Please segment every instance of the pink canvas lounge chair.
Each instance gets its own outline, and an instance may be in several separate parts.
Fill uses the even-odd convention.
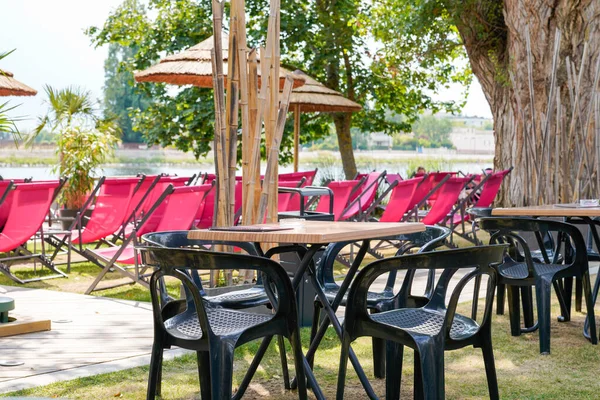
[[[278,179],[280,181],[300,181],[304,177],[304,185],[308,186],[312,185],[318,169],[314,170],[288,173],[283,173],[279,174]]]
[[[424,179],[424,177],[419,177],[397,182],[393,188],[387,205],[379,221],[382,222],[399,222],[403,220],[405,215],[415,203],[414,197],[417,189]]]
[[[399,182],[403,180],[402,176],[398,173],[386,173],[386,175],[385,179],[388,184],[388,185],[392,185],[395,182]]]
[[[449,214],[452,210],[459,200],[459,196],[463,189],[471,180],[471,178],[461,178],[453,177],[448,179],[437,192],[437,199],[431,208],[423,218],[421,222],[427,225],[432,225],[440,223],[450,218]]]
[[[353,199],[351,199],[350,203],[343,212],[339,220],[347,220],[354,219],[359,221],[368,219],[367,210],[374,209],[373,205],[374,201],[378,204],[382,198],[376,200],[377,189],[384,179],[386,172],[372,172],[367,175],[366,180],[362,186],[362,191]]]
[[[28,282],[57,277],[67,277],[64,273],[56,268],[50,259],[41,254],[31,253],[24,245],[30,238],[36,234],[41,227],[49,211],[52,202],[55,197],[57,188],[62,184],[58,181],[42,183],[23,183],[14,186],[12,190],[12,199],[6,222],[0,236],[0,251],[8,256],[0,260],[0,271],[14,281],[22,284]],[[55,273],[55,275],[23,280],[14,275],[10,270],[12,262],[32,258],[39,259],[43,265]]]
[[[437,172],[429,174],[433,176],[432,181],[432,187],[435,187],[442,182],[446,176],[454,177],[458,176],[458,172]],[[439,194],[439,190],[435,190],[428,198],[427,203],[430,208],[434,204],[437,199]]]
[[[418,210],[426,206],[428,199],[444,184],[446,180],[450,179],[450,174],[446,173],[428,173],[430,174],[416,175],[414,176],[423,178],[423,182],[418,186],[414,194],[413,201],[404,220],[417,219],[418,215]]]
[[[463,238],[476,245],[484,244],[476,237],[476,231],[477,227],[472,225],[471,232],[467,231],[466,225],[471,219],[470,215],[467,213],[467,209],[472,207],[481,208],[487,208],[491,207],[499,191],[505,177],[512,171],[513,167],[493,173],[488,175],[484,175],[478,185],[473,188],[470,195],[461,200],[457,206],[452,212],[445,224],[451,229],[450,242],[452,245],[454,233]],[[477,199],[474,198],[478,195]]]
[[[0,231],[5,225],[9,215],[13,197],[14,193],[13,189],[15,184],[13,181],[6,180],[2,180],[0,183]]]
[[[284,192],[278,192],[278,212],[294,211],[298,211],[300,207],[299,196],[294,193]],[[300,180],[296,181],[288,180],[290,181],[279,181],[277,186],[284,188],[299,188],[304,187],[305,179],[303,176]]]
[[[134,275],[119,265],[137,265],[137,256],[134,249],[136,239],[147,233],[160,231],[181,230],[188,230],[192,226],[197,209],[203,206],[206,194],[212,190],[214,184],[205,184],[207,185],[174,187],[170,184],[156,201],[140,222],[139,227],[126,238],[120,246],[98,249],[86,249],[83,254],[86,258],[102,268],[102,271],[86,291],[86,295],[97,289],[98,284],[110,269],[114,269],[135,282],[139,282],[140,275],[137,270]]]
[[[127,212],[127,218],[124,225],[120,230],[113,238],[112,242],[115,243],[119,239],[123,239],[125,235],[129,234],[133,228],[134,223],[138,223],[142,216],[146,214],[150,208],[169,185],[176,187],[186,186],[190,179],[189,177],[181,177],[164,175],[160,175],[151,178],[151,183],[147,186],[146,193],[139,195],[137,194],[145,189],[143,184],[134,194]],[[144,183],[150,178],[146,177]],[[133,207],[131,205],[135,203]]]
[[[279,174],[278,178],[279,182],[290,181],[303,181],[300,187],[304,187],[312,185],[317,172],[317,168],[315,170],[299,172],[287,173]],[[285,211],[300,211],[300,196],[292,195],[289,203]],[[282,186],[281,184],[278,186]]]
[[[135,189],[138,186],[140,178],[106,178],[102,183],[96,199],[94,208],[86,226],[82,228],[80,223],[81,215],[75,221],[76,226],[71,239],[72,244],[79,245],[79,249],[73,249],[79,252],[83,251],[82,245],[95,242],[99,242],[98,247],[103,243],[109,244],[107,238],[111,236],[121,228],[125,221],[127,216],[126,214]]]
[[[334,220],[338,221],[341,217],[348,204],[350,198],[353,193],[359,190],[359,186],[364,182],[360,180],[351,180],[347,181],[333,181],[328,183],[327,187],[333,191],[333,208]],[[319,201],[315,210],[316,212],[328,213],[330,204],[330,196],[320,196]]]

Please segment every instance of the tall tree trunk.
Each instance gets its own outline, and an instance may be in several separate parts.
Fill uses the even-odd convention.
[[[456,23],[465,44],[474,73],[478,78],[492,110],[496,142],[495,169],[514,168],[500,196],[500,203],[504,205],[520,205],[574,200],[581,196],[598,193],[596,174],[598,165],[596,157],[593,118],[588,119],[590,106],[597,88],[593,88],[600,48],[600,8],[597,0],[556,0],[552,2],[540,0],[505,0],[501,3],[493,0],[481,0],[476,5],[455,10]],[[557,29],[562,36],[556,66],[552,67]],[[567,69],[567,58],[571,62],[575,72],[570,79]],[[577,97],[574,93],[580,71],[581,79]],[[555,75],[555,88],[551,96],[553,72]],[[584,53],[584,42],[587,42],[587,54]],[[555,196],[560,186],[561,194]],[[578,105],[579,113],[573,105]],[[530,39],[530,52],[527,44]]]
[[[345,176],[348,180],[352,179],[356,176],[357,170],[352,145],[351,131],[350,130],[351,127],[352,113],[337,113],[333,115],[334,123],[338,140],[338,144]]]

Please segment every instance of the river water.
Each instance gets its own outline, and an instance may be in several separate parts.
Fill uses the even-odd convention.
[[[134,175],[139,173],[150,174],[166,173],[173,174],[180,176],[190,176],[196,173],[205,172],[214,173],[214,166],[209,164],[199,164],[197,165],[119,165],[106,167],[99,171],[97,175],[115,176],[128,175]],[[35,180],[57,178],[58,174],[53,173],[51,166],[21,166],[17,167],[4,167],[0,168],[0,174],[4,179],[19,178],[32,178]],[[316,181],[317,184],[323,179],[343,179],[343,173],[341,163],[332,165],[300,164],[300,170],[307,170],[319,167],[319,172]],[[448,169],[455,171],[459,170],[465,173],[480,173],[483,168],[491,167],[491,163],[482,162],[480,163],[452,163],[448,164]],[[379,163],[373,168],[359,168],[363,173],[373,169],[380,170],[386,170],[391,173],[399,173],[404,177],[410,175],[411,171],[407,171],[407,166],[400,163]],[[292,165],[288,166],[280,166],[280,172],[292,172]],[[263,173],[265,167],[263,164]]]

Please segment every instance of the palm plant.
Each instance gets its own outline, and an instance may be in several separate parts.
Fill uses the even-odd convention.
[[[10,106],[8,102],[3,102],[5,103],[0,103],[0,136],[4,136],[6,134],[11,134],[17,146],[18,144],[18,139],[20,139],[20,134],[16,122],[21,119],[18,118],[10,117],[7,114],[18,106]]]
[[[10,134],[13,138],[15,142],[15,145],[18,145],[18,141],[20,138],[20,134],[16,124],[16,122],[20,120],[20,118],[9,117],[8,113],[19,106],[10,106],[8,101],[3,103],[0,103],[0,136],[4,136],[6,134]],[[15,50],[11,50],[11,51],[0,53],[0,60],[6,57]],[[0,75],[2,72],[0,69]]]
[[[48,113],[40,118],[37,126],[27,139],[26,144],[31,145],[36,136],[43,130],[47,129],[58,135],[57,143],[59,158],[59,163],[54,169],[59,175],[67,177],[67,182],[58,201],[69,209],[79,209],[85,201],[86,195],[92,188],[96,169],[111,156],[115,146],[119,141],[118,135],[120,131],[117,125],[112,121],[103,119],[97,116],[96,104],[91,98],[91,93],[79,87],[73,86],[58,90],[46,84],[44,88],[47,96]]]

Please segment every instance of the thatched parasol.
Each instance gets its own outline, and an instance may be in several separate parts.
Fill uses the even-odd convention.
[[[13,78],[13,74],[9,72],[0,69],[0,96],[32,96],[37,94],[37,91]]]
[[[213,81],[211,57],[211,51],[215,42],[212,36],[207,39],[177,54],[170,55],[160,60],[160,62],[142,71],[135,72],[134,76],[136,81],[141,82],[160,82],[179,85],[192,85],[200,87],[213,88]],[[282,89],[286,75],[294,76],[294,87],[298,87],[304,84],[303,78],[281,67],[280,86]],[[228,48],[229,36],[223,32],[222,36],[223,50],[224,70],[227,70]],[[260,81],[260,67],[258,71]]]
[[[362,109],[361,105],[353,101],[346,98],[340,93],[325,86],[298,69],[293,75],[305,77],[305,84],[301,87],[295,88],[292,92],[290,100],[291,107],[294,112],[294,172],[298,171],[299,154],[300,112],[351,112],[358,111]]]

